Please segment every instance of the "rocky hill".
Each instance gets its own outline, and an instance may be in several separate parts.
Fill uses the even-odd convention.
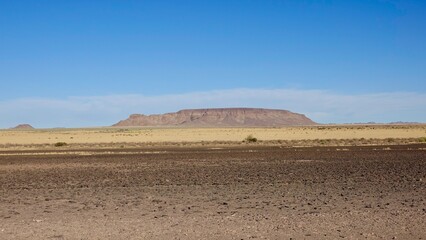
[[[29,124],[20,124],[16,126],[10,129],[35,129]]]
[[[175,113],[157,114],[153,115],[133,114],[127,119],[114,124],[113,126],[123,127],[132,126],[180,126],[203,127],[219,127],[242,126],[281,126],[304,125],[312,125],[316,123],[302,114],[295,113],[285,110],[266,109],[256,108],[215,108],[213,109],[193,109],[181,110]]]

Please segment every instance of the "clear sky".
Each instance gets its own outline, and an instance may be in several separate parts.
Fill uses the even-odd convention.
[[[413,121],[426,122],[426,0],[324,0],[318,1],[288,0],[239,0],[189,1],[185,0],[119,1],[64,1],[60,0],[16,1],[0,0],[0,129],[27,122],[37,127],[70,127],[110,125],[132,113],[158,113],[196,107],[252,107],[281,108],[303,113],[319,122],[368,122]]]

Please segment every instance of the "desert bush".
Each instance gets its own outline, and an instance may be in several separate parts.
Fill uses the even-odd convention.
[[[244,142],[251,143],[256,142],[259,140],[257,138],[253,137],[254,136],[250,134],[250,135],[247,136],[244,140]]]
[[[53,145],[56,147],[60,147],[65,146],[68,144],[64,142],[58,142]]]
[[[420,137],[418,140],[418,141],[423,143],[426,142],[426,137]]]

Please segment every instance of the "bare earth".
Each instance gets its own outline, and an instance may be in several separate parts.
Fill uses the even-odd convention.
[[[3,151],[0,156],[0,239],[341,239],[426,239],[426,144],[384,146],[286,148],[247,145],[239,147],[215,148],[164,148],[67,150],[65,154],[47,151]]]

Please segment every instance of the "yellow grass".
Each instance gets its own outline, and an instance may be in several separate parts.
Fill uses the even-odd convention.
[[[359,139],[363,138],[368,139],[373,138],[377,139],[396,138],[418,138],[426,136],[426,125],[398,125],[344,126],[334,126],[293,127],[275,128],[109,128],[75,129],[56,129],[34,130],[0,130],[0,144],[53,144],[59,142],[65,142],[69,144],[100,143],[120,143],[125,142],[138,143],[151,142],[155,143],[164,142],[190,142],[213,141],[241,141],[250,134],[260,140],[304,140],[327,139]]]

